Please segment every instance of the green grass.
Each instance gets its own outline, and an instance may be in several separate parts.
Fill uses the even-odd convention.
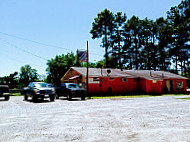
[[[91,99],[102,99],[117,98],[140,98],[149,97],[153,97],[168,96],[182,96],[187,94],[163,94],[161,95],[134,95],[120,96],[121,95],[117,96],[92,96]]]
[[[21,96],[21,93],[12,93],[9,95],[14,96]]]
[[[177,98],[180,99],[190,100],[190,97],[186,98]]]

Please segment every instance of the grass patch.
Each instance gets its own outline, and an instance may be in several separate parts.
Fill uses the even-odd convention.
[[[168,96],[179,96],[188,95],[186,94],[165,94],[161,95],[132,95],[120,96],[122,95],[114,96],[92,96],[91,99],[102,99],[117,98],[140,98],[149,97],[153,97]]]
[[[186,98],[177,98],[180,99],[190,100],[190,97]]]
[[[92,96],[91,99],[107,99],[107,98],[143,98],[143,97],[156,97],[155,95],[153,96],[153,95],[132,95],[132,96]],[[157,97],[158,97],[158,96]]]
[[[21,96],[21,93],[12,93],[9,95],[14,96]]]

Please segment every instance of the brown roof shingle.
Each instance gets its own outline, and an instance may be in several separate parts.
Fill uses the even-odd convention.
[[[110,77],[119,77],[136,78],[144,78],[150,80],[159,80],[172,78],[175,79],[187,79],[187,78],[176,74],[164,71],[160,71],[144,70],[126,70],[116,69],[108,68],[104,69],[98,68],[89,68],[89,76],[92,77],[101,77],[101,76],[105,77],[109,76]],[[86,76],[86,70],[88,70],[84,67],[71,67],[71,69],[73,69],[77,71],[79,73],[84,76]],[[111,73],[109,74],[108,75],[107,70],[111,70]]]

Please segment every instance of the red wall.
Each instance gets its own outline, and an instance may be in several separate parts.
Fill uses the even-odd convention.
[[[121,78],[117,77],[118,78],[114,78],[114,80],[110,80],[107,76],[106,79],[104,76],[103,81],[102,83],[101,81],[101,77],[100,80],[100,84],[89,84],[89,92],[92,93],[107,93],[109,88],[111,88],[113,94],[114,93],[133,93],[137,91],[138,82],[136,80],[135,82],[133,78],[128,78],[126,82],[121,81]]]
[[[126,82],[122,82],[121,80],[122,79],[118,77],[113,80],[111,80],[107,77],[103,77],[103,82],[101,82],[101,78],[99,78],[100,82],[98,85],[98,83],[94,84],[95,83],[89,83],[89,93],[95,94],[100,93],[106,93],[108,92],[108,88],[110,88],[112,89],[112,93],[136,93],[138,92],[146,94],[161,94],[165,93],[165,81],[167,80],[160,81],[162,80],[158,80],[155,82],[152,81],[154,80],[148,80],[140,78],[138,81],[136,81],[132,78],[128,78]],[[174,85],[174,93],[186,93],[187,85],[187,83],[185,79],[170,79],[168,80],[172,80]],[[176,87],[176,81],[179,80],[183,81],[183,85],[185,87],[181,90],[177,90]]]
[[[146,80],[146,93],[149,94],[161,94],[162,93],[162,89],[161,84],[162,86],[162,81],[158,80],[155,81],[157,82],[153,82],[153,80]]]
[[[162,82],[162,81],[157,80],[156,83],[153,83],[153,80],[148,80],[140,78],[139,81],[139,88],[141,93],[148,94],[161,94],[162,88],[161,86]]]
[[[139,92],[141,93],[145,93],[146,95],[146,79],[144,79],[140,78],[139,81],[139,86],[138,84],[139,88]]]
[[[173,81],[174,89],[174,93],[186,93],[187,92],[186,88],[187,90],[187,83],[186,79],[164,79],[162,82],[162,93],[165,93],[166,82],[165,84],[166,80]],[[177,81],[183,81],[183,89],[180,89],[180,90],[176,88],[176,85]]]

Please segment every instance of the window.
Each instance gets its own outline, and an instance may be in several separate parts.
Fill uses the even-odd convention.
[[[152,83],[157,83],[157,80],[152,80]]]
[[[110,77],[109,80],[111,80],[111,81],[115,79],[112,77]]]
[[[136,82],[138,81],[138,78],[135,78],[133,79],[135,83]]]
[[[184,89],[183,83],[184,82],[179,80],[177,81],[176,82],[176,89]]]
[[[127,78],[126,77],[122,77],[121,80],[123,82],[127,82]]]
[[[93,81],[99,81],[99,77],[95,77],[94,76]]]

